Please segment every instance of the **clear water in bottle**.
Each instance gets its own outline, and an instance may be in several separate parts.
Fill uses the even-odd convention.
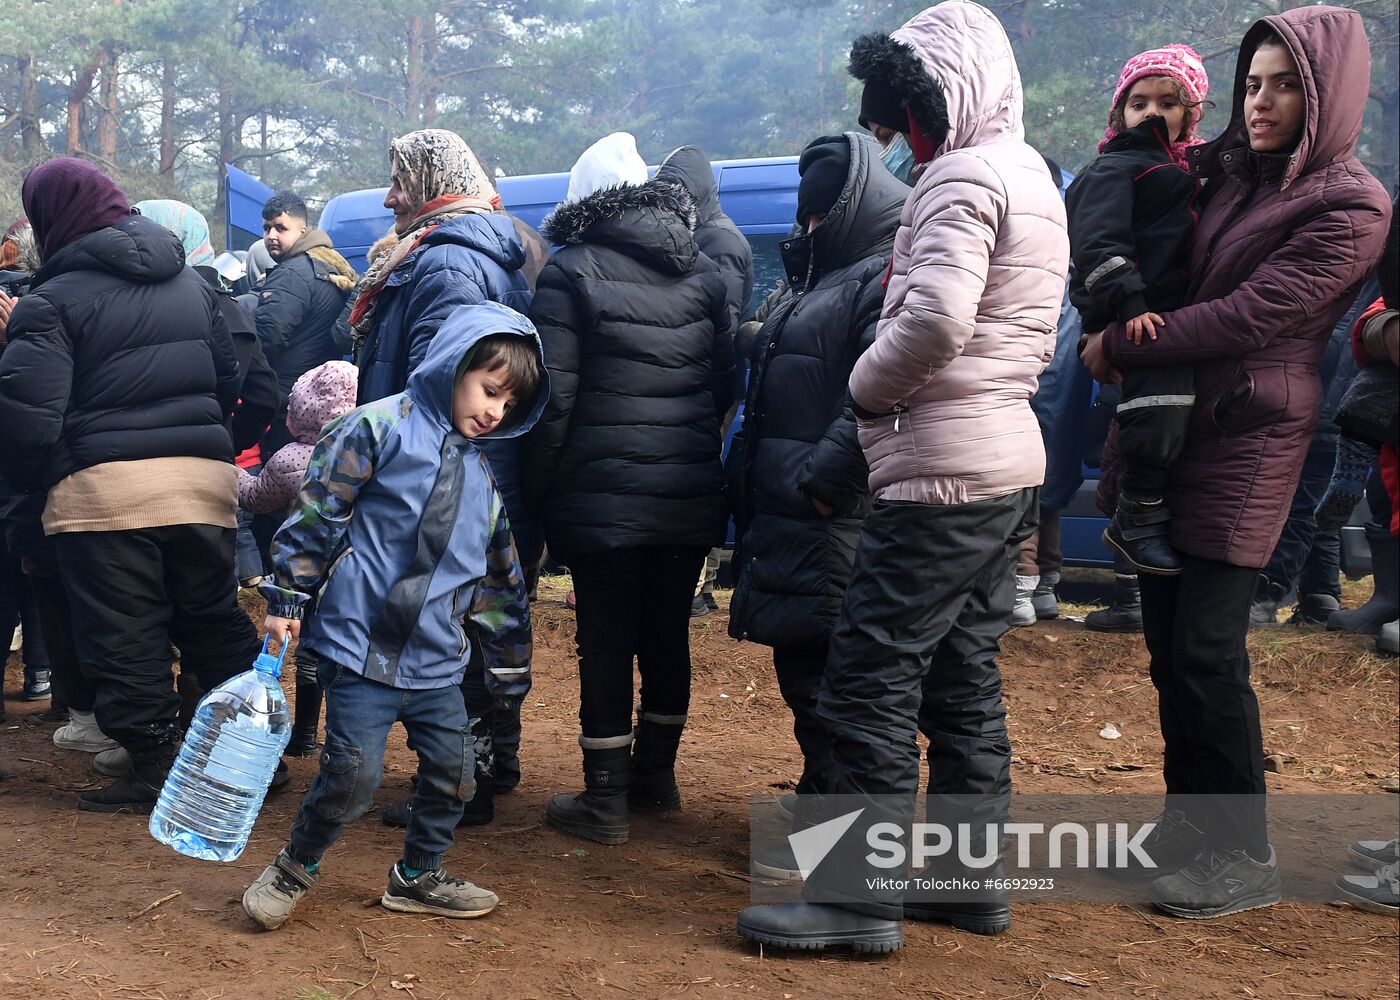
[[[280,684],[281,664],[287,650],[284,642],[280,656],[269,655],[266,640],[253,668],[219,685],[202,699],[149,819],[150,835],[180,853],[198,859],[230,862],[242,855],[291,732],[287,700]]]

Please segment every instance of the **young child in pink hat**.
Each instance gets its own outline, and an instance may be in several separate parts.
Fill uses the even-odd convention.
[[[1081,172],[1066,192],[1072,262],[1070,297],[1082,316],[1086,335],[1120,322],[1137,344],[1146,336],[1155,341],[1164,313],[1184,305],[1190,280],[1189,255],[1195,225],[1198,184],[1191,172],[1191,150],[1202,142],[1195,133],[1208,92],[1208,76],[1199,56],[1190,46],[1173,44],[1133,56],[1120,72],[1098,157]],[[1180,452],[1195,397],[1191,365],[1152,365],[1123,371],[1122,398],[1117,410],[1120,469],[1118,505],[1103,540],[1143,573],[1179,575],[1183,563],[1166,538],[1170,514],[1163,500],[1169,468]]]

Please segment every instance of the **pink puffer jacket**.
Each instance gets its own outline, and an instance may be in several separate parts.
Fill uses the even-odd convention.
[[[354,409],[358,382],[358,369],[349,362],[334,359],[304,373],[296,381],[289,396],[287,426],[297,440],[279,449],[256,477],[239,468],[239,503],[246,511],[256,514],[286,511],[298,496],[314,447],[327,423]]]
[[[1010,43],[998,19],[978,4],[950,0],[918,14],[890,37],[913,48],[927,73],[942,84],[947,103],[950,134],[921,174],[902,213],[878,337],[854,368],[849,387],[859,408],[885,416],[860,422],[860,439],[869,463],[871,491],[881,499],[952,505],[993,498],[1043,483],[1045,461],[1040,429],[1028,403],[1053,352],[1069,254],[1064,207],[1041,156],[1023,140],[1021,83]]]

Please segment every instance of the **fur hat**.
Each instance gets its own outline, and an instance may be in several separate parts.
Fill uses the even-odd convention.
[[[944,144],[950,129],[946,99],[942,87],[927,71],[913,48],[885,33],[869,33],[856,38],[851,49],[849,72],[869,88],[875,88],[875,95],[890,95],[876,103],[888,104],[889,98],[898,101],[907,111],[912,123],[927,139],[928,149],[935,150]],[[918,136],[911,135],[910,144],[917,152],[925,145]]]

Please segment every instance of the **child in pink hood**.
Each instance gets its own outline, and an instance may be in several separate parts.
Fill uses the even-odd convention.
[[[287,512],[298,497],[314,448],[326,425],[355,408],[358,374],[356,366],[346,361],[332,360],[305,372],[295,381],[289,397],[287,425],[296,440],[279,449],[256,477],[239,467],[239,504],[254,514]],[[317,737],[321,711],[322,693],[316,681],[314,670],[309,662],[305,671],[297,668],[293,728],[285,756],[301,757],[314,755],[318,749]]]
[[[239,504],[247,511],[257,514],[274,513],[288,509],[299,493],[314,446],[321,436],[324,426],[355,407],[358,371],[354,364],[334,359],[304,373],[295,382],[289,397],[287,425],[296,440],[277,451],[257,477],[239,468]]]

